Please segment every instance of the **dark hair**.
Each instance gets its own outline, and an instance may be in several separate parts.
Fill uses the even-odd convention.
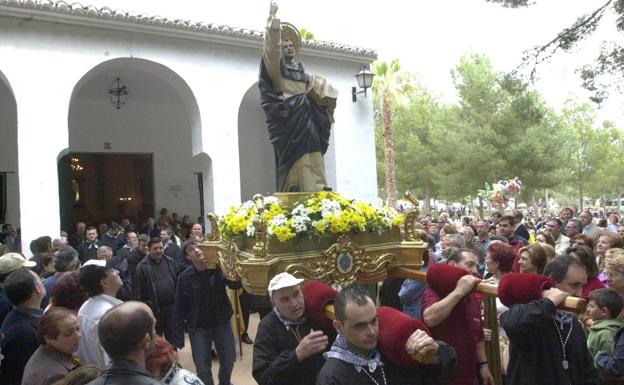
[[[442,230],[443,229],[445,234],[458,234],[458,231],[455,225],[446,223],[442,226],[440,230]]]
[[[475,250],[468,248],[452,248],[452,251],[448,254],[447,259],[447,263],[451,261],[455,262],[457,264],[461,263],[461,262],[464,258],[464,253],[470,253],[476,256],[477,256]]]
[[[504,215],[499,211],[495,211],[491,213],[490,216],[494,216],[500,220],[500,218]]]
[[[334,303],[335,313],[336,319],[342,323],[346,322],[346,307],[349,302],[353,302],[359,306],[363,306],[367,304],[370,298],[362,288],[356,284],[351,284],[351,285],[344,287],[338,294],[335,299]]]
[[[551,219],[547,221],[549,222],[553,222],[553,221],[557,223],[560,228],[564,225],[563,224],[562,221],[558,218],[551,218]]]
[[[89,295],[91,297],[101,294],[104,290],[100,281],[106,278],[106,267],[104,267],[93,265],[88,265],[80,269],[79,278],[80,285]]]
[[[154,237],[150,239],[149,238],[148,244],[147,244],[150,249],[152,245],[156,243],[162,243],[162,241],[160,237]]]
[[[523,218],[523,213],[519,210],[515,210],[513,214],[516,220],[517,219],[519,223]]]
[[[578,219],[571,219],[566,223],[573,223],[576,228],[578,232],[581,232],[583,228],[583,226],[582,222]]]
[[[565,212],[563,211],[568,211],[571,216],[575,214],[574,213],[573,210],[569,207],[565,207],[560,211]]]
[[[138,242],[149,242],[150,240],[150,238],[148,234],[139,234],[137,238]]]
[[[589,293],[588,300],[593,300],[601,308],[606,307],[610,314],[610,318],[617,318],[621,312],[624,307],[624,298],[617,292],[611,288],[602,288],[600,289],[595,289]]]
[[[119,360],[125,358],[127,354],[135,350],[146,334],[150,334],[153,337],[154,320],[149,309],[146,305],[135,301],[129,301],[112,308],[108,310],[100,320],[98,330],[98,335],[100,342],[104,349],[113,360]],[[133,309],[125,309],[130,307]]]
[[[167,223],[163,223],[161,226],[161,231],[165,231],[168,235],[172,235],[172,227]]]
[[[63,307],[57,307],[55,306],[45,312],[39,322],[38,330],[38,336],[40,344],[44,345],[45,341],[44,336],[45,336],[51,339],[56,339],[60,333],[59,325],[70,317],[72,316],[76,317],[75,313],[68,309]]]
[[[499,268],[501,272],[506,273],[511,272],[514,261],[516,257],[516,253],[514,248],[510,245],[505,243],[499,242],[495,242],[489,244],[487,251],[489,253],[491,260],[499,263]]]
[[[68,271],[73,270],[77,267],[79,263],[78,256],[78,252],[74,248],[70,246],[66,246],[55,253],[53,265],[56,272],[64,272]]]
[[[137,235],[135,231],[131,230],[127,230],[129,231],[126,231],[125,235],[125,239],[127,240],[129,239],[129,235],[132,233],[135,233],[133,234]],[[138,235],[137,238],[138,240]]]
[[[51,293],[51,301],[55,307],[58,306],[67,308],[77,312],[81,306],[89,297],[88,293],[80,287],[79,278],[79,274],[76,270],[72,272],[67,272],[62,275],[54,286]]]
[[[30,299],[37,284],[37,277],[31,270],[25,267],[22,267],[10,273],[4,281],[5,292],[8,298],[14,305],[18,306]]]
[[[185,241],[182,245],[182,250],[183,256],[186,256],[187,254],[187,250],[190,246],[199,244],[199,243],[196,239],[190,238],[189,240]]]
[[[544,275],[552,278],[555,282],[560,283],[564,280],[567,274],[570,267],[575,266],[580,268],[585,269],[585,267],[581,262],[574,258],[568,255],[564,256],[559,256],[552,259],[546,264],[544,271]]]
[[[89,226],[88,228],[87,226],[86,232],[91,231],[89,230],[94,230],[98,231],[98,229],[94,226]]]
[[[593,251],[590,247],[583,245],[576,245],[571,247],[567,250],[567,254],[572,255],[570,254],[575,253],[580,261],[585,267],[587,272],[588,278],[592,278],[597,276],[600,272],[597,264],[595,255]]]
[[[516,222],[514,216],[510,215],[504,215],[498,219],[498,223],[500,224],[500,222],[507,222],[512,226],[514,226]]]
[[[44,253],[50,250],[52,245],[52,240],[50,236],[42,236],[34,240],[34,248],[37,254],[40,253]]]

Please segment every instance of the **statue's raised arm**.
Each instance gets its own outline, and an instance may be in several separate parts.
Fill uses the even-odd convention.
[[[334,108],[336,104],[337,92],[323,77],[306,73],[301,63],[296,62],[295,58],[301,47],[301,40],[298,30],[290,23],[282,22],[276,17],[278,6],[272,1],[265,31],[259,83],[262,107],[266,115],[270,140],[274,148],[276,158],[277,190],[311,192],[320,191],[327,187],[323,156],[328,148]]]

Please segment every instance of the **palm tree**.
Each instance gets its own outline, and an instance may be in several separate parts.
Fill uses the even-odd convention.
[[[384,184],[386,204],[391,207],[396,207],[396,187],[393,134],[392,127],[392,105],[399,103],[405,98],[412,88],[411,75],[407,72],[401,70],[399,61],[396,57],[389,65],[384,61],[377,61],[372,65],[375,76],[372,88],[375,95],[375,100],[380,101],[381,105],[381,112],[383,127],[383,137],[385,161],[385,177]]]
[[[306,27],[302,27],[298,30],[302,40],[315,40],[315,36],[314,33],[313,33],[305,28]]]

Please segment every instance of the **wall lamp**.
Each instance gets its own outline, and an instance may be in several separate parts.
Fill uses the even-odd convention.
[[[357,99],[357,94],[364,93],[365,98],[367,94],[366,90],[372,86],[373,81],[375,74],[366,68],[366,66],[362,66],[358,74],[355,75],[359,87],[364,89],[361,91],[356,91],[356,87],[352,87],[352,99],[355,103]]]
[[[116,78],[109,86],[107,90],[108,92],[111,104],[118,110],[126,105],[127,98],[129,91],[126,85],[122,82],[120,78]]]

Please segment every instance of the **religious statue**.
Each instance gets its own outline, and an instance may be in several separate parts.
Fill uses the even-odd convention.
[[[323,156],[328,148],[330,133],[337,96],[337,90],[331,86],[327,80],[317,75],[306,73],[301,63],[293,61],[301,46],[301,38],[299,32],[292,24],[283,22],[276,18],[277,4],[272,1],[264,37],[263,56],[261,63],[259,85],[261,96],[261,105],[265,113],[268,126],[269,138],[274,148],[276,160],[277,190],[285,192],[315,192],[327,189],[324,161]]]

